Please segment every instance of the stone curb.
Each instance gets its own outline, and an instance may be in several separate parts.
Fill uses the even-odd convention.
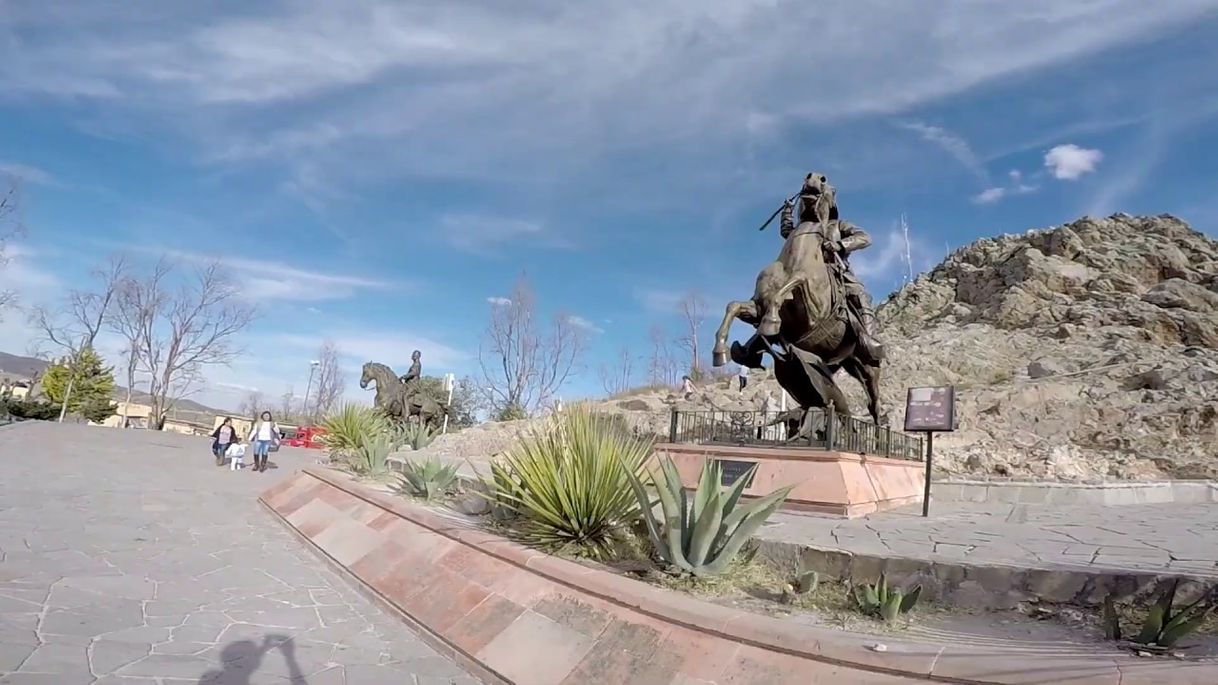
[[[1141,504],[1218,502],[1218,483],[1210,481],[1162,481],[1101,483],[1097,484],[1011,481],[950,480],[935,482],[932,487],[932,500],[981,503],[1123,506]]]
[[[831,665],[940,682],[969,683],[1027,683],[1044,681],[1028,680],[1027,652],[971,648],[967,645],[933,645],[889,642],[889,650],[880,653],[867,649],[877,638],[813,627],[711,604],[589,566],[546,555],[471,526],[470,522],[456,515],[447,517],[404,500],[370,490],[340,473],[308,466],[302,473],[445,538],[592,597],[654,619],[732,642]],[[1184,682],[1158,668],[1148,668],[1145,662],[1121,655],[1036,655],[1036,672],[1069,675],[1076,682],[1117,683]],[[1214,665],[1202,667],[1208,677],[1194,682],[1213,682]],[[1190,665],[1173,664],[1178,669],[1189,669]]]
[[[1117,600],[1149,601],[1176,579],[1180,579],[1182,596],[1198,594],[1215,583],[1215,579],[1190,574],[1138,573],[1127,569],[1075,568],[1053,565],[1031,568],[1014,564],[986,563],[969,564],[935,559],[859,554],[844,550],[768,540],[759,540],[759,556],[778,564],[801,565],[829,579],[858,582],[874,582],[882,572],[891,580],[902,585],[922,584],[925,597],[948,606],[965,607],[984,606],[995,609],[1013,609],[1026,602],[1097,608],[1110,593]]]

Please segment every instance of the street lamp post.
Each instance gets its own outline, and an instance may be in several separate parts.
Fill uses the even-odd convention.
[[[301,418],[307,418],[309,414],[309,399],[313,382],[314,375],[320,365],[320,361],[316,360],[312,360],[310,363],[310,373],[302,408],[305,415],[306,416]]]

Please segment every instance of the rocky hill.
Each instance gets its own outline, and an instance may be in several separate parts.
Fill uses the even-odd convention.
[[[1064,226],[982,240],[961,249],[880,305],[878,313],[889,354],[882,382],[883,398],[895,425],[902,425],[905,390],[912,385],[956,385],[961,429],[935,441],[939,470],[968,477],[1092,481],[1113,479],[1218,478],[1218,244],[1172,216],[1136,217],[1120,214],[1104,219],[1085,218]],[[482,426],[441,440],[432,450],[445,456],[484,457],[507,447],[523,423]],[[664,392],[596,403],[600,409],[623,413],[638,425],[664,435],[670,406],[688,404]],[[774,381],[758,377],[743,394],[726,382],[701,388],[690,404],[702,407],[756,408],[765,392],[778,392]],[[864,405],[861,390],[851,379],[841,379],[860,413]]]

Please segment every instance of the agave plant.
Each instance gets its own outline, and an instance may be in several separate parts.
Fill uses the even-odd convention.
[[[388,418],[377,409],[353,403],[346,403],[335,413],[325,418],[321,423],[326,432],[319,439],[333,456],[344,458],[354,457],[361,449],[367,436],[386,435],[390,429]]]
[[[652,440],[635,437],[617,427],[604,417],[582,409],[575,409],[563,413],[545,428],[528,433],[500,459],[491,462],[491,478],[482,481],[495,505],[512,510],[517,516],[510,522],[516,534],[525,543],[552,550],[562,550],[581,555],[602,557],[610,553],[619,534],[637,515],[638,503],[627,485],[628,479],[637,477],[652,449]]]
[[[866,584],[855,586],[854,591],[854,597],[861,612],[870,616],[881,618],[887,622],[894,622],[898,615],[907,614],[916,605],[922,590],[921,584],[917,586],[906,595],[902,590],[888,586],[885,574],[881,574],[878,583],[874,585]]]
[[[398,448],[408,448],[415,451],[421,450],[432,444],[438,432],[433,428],[423,423],[406,422],[395,430],[394,440]]]
[[[422,461],[409,460],[405,461],[402,471],[402,480],[400,489],[409,495],[432,499],[439,495],[449,492],[457,478],[457,464],[445,464],[434,458],[430,458]]]
[[[1202,593],[1198,598],[1174,614],[1172,610],[1180,579],[1175,579],[1151,608],[1138,635],[1132,639],[1133,643],[1142,647],[1152,649],[1171,649],[1181,639],[1199,628],[1215,607],[1213,600],[1216,590],[1212,589]],[[1119,621],[1111,595],[1105,599],[1103,615],[1106,635],[1112,640],[1121,640],[1122,636]]]
[[[369,477],[377,477],[388,473],[388,457],[393,452],[394,446],[392,437],[386,432],[364,436],[358,449],[347,458],[347,462],[355,473]]]
[[[781,504],[794,486],[784,487],[746,504],[741,503],[743,491],[750,480],[755,466],[725,491],[721,485],[721,468],[715,460],[708,459],[704,464],[699,484],[690,503],[678,472],[671,459],[664,457],[660,459],[662,479],[652,475],[651,479],[657,489],[665,522],[660,526],[653,514],[653,504],[641,479],[629,473],[629,481],[643,515],[643,519],[656,552],[662,561],[684,572],[699,576],[711,576],[722,574],[749,538]]]

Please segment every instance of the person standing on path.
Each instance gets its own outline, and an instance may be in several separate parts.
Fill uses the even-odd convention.
[[[216,466],[223,466],[225,455],[229,447],[236,439],[236,434],[235,429],[232,425],[232,419],[226,417],[221,424],[212,434],[213,440],[212,450]]]
[[[273,444],[278,444],[280,437],[280,432],[269,411],[263,411],[258,422],[253,426],[249,438],[254,450],[254,465],[253,472],[265,471],[270,449]]]
[[[749,373],[748,367],[740,364],[738,373],[739,385],[739,391],[743,392],[747,385]]]

